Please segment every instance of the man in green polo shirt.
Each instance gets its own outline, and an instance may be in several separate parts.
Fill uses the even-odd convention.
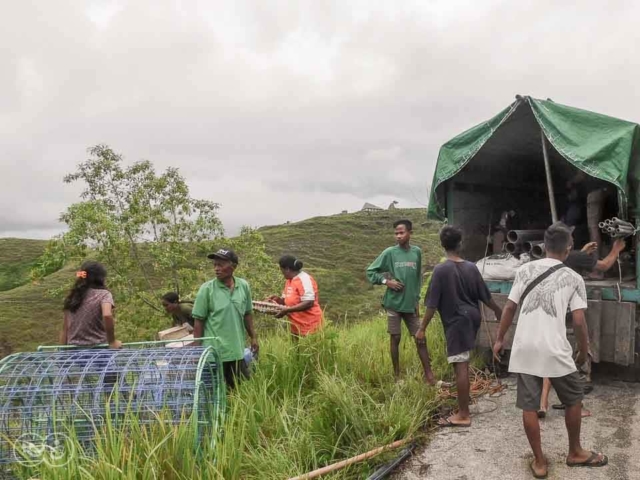
[[[248,371],[244,362],[245,330],[249,337],[252,351],[256,355],[259,349],[253,323],[251,290],[247,281],[233,275],[238,263],[238,257],[232,250],[222,249],[208,256],[213,262],[216,278],[207,282],[200,287],[196,297],[192,312],[194,320],[194,338],[218,337],[205,343],[212,346],[219,352],[223,366],[224,377],[229,389],[233,389],[238,381],[248,376]]]
[[[396,381],[400,375],[399,348],[401,337],[401,323],[404,322],[410,334],[414,338],[420,327],[419,309],[420,293],[422,281],[421,262],[421,248],[410,244],[412,229],[412,222],[408,220],[400,220],[394,223],[395,235],[397,244],[384,250],[380,255],[367,269],[368,280],[375,285],[386,285],[386,291],[382,303],[387,312],[388,322],[388,332],[390,336],[390,352]],[[435,378],[431,369],[429,355],[425,342],[416,342],[416,348],[423,367],[425,381],[430,384],[435,384]]]

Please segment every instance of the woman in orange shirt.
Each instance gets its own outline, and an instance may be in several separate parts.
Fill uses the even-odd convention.
[[[273,296],[268,299],[286,307],[276,315],[276,319],[286,315],[290,318],[291,332],[295,338],[313,333],[322,326],[322,311],[319,305],[318,289],[316,281],[307,273],[302,271],[303,263],[295,257],[290,255],[285,255],[278,260],[281,271],[286,280],[284,289],[281,297]]]

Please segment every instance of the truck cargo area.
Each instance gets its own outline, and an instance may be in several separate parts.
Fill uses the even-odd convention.
[[[462,228],[464,233],[464,254],[467,259],[476,261],[491,253],[488,243],[488,237],[493,231],[491,227],[499,223],[501,212],[512,210],[516,212],[517,229],[526,230],[544,230],[551,222],[551,212],[542,145],[541,129],[530,107],[524,105],[506,119],[469,162],[445,184],[443,201],[449,216],[448,221]],[[570,203],[567,182],[581,172],[562,156],[547,139],[546,143],[558,216],[562,219]],[[612,268],[604,280],[588,281],[591,286],[636,288],[635,267],[628,262],[623,269]],[[609,191],[601,220],[621,215],[615,187],[594,177],[586,176],[590,188],[605,188]],[[579,249],[590,240],[585,213],[583,221],[578,224],[574,232],[575,248]],[[608,235],[602,234],[603,255],[609,250],[612,240]],[[587,200],[585,195],[577,200],[586,207]],[[632,246],[632,242],[628,242],[627,252]]]

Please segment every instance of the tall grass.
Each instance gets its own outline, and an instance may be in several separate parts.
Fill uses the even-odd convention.
[[[279,479],[288,478],[418,433],[426,424],[437,405],[434,388],[425,385],[413,340],[405,333],[401,348],[402,382],[394,383],[389,355],[385,318],[378,317],[373,320],[346,327],[328,327],[320,334],[302,340],[295,346],[285,332],[274,332],[262,339],[260,356],[251,379],[244,382],[229,397],[226,417],[221,432],[205,432],[200,451],[193,448],[193,426],[188,421],[175,427],[159,421],[151,427],[132,426],[124,433],[115,429],[109,424],[99,433],[94,453],[85,455],[77,453],[66,468],[55,468],[42,465],[22,472],[25,478],[60,479],[96,478],[101,479]],[[446,362],[444,337],[439,321],[434,321],[428,331],[428,344],[436,376],[449,378],[451,373]],[[329,478],[360,478],[373,469],[373,464],[363,464],[342,471]]]

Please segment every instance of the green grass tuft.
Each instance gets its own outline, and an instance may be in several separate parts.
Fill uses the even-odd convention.
[[[48,467],[44,464],[35,469],[22,471],[23,478],[72,479],[78,478],[113,479],[286,479],[398,440],[421,435],[438,405],[434,388],[425,385],[413,340],[405,334],[401,346],[402,383],[394,383],[389,353],[385,316],[350,326],[329,326],[320,334],[304,339],[296,347],[285,332],[274,332],[263,340],[260,359],[252,377],[230,395],[222,437],[218,439],[213,431],[204,435],[200,457],[194,450],[192,426],[187,422],[179,426],[169,426],[160,422],[144,429],[135,423],[123,434],[108,426],[100,431],[96,455],[77,456],[66,469]],[[428,329],[428,343],[438,378],[450,378],[451,372],[444,356],[444,339],[440,322],[436,320]],[[326,478],[362,478],[394,453],[390,453],[367,463],[353,466]]]

